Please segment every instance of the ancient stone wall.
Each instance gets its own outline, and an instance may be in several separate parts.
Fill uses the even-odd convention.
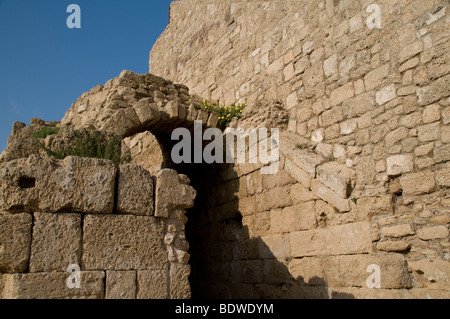
[[[160,170],[153,176],[145,169],[135,164],[124,164],[117,167],[112,161],[89,158],[71,157],[59,160],[37,154],[21,157],[19,152],[9,152],[17,157],[2,164],[0,170],[0,299],[59,299],[63,298],[128,299],[177,299],[190,297],[188,244],[185,239],[185,210],[193,205],[196,192],[189,184],[187,177],[169,169]],[[19,131],[28,129],[17,125],[10,140],[22,136]]]
[[[449,247],[450,204],[449,199],[450,88],[449,1],[427,0],[377,1],[381,14],[381,28],[370,28],[366,20],[373,13],[365,11],[372,1],[184,1],[172,2],[170,23],[150,53],[150,72],[188,86],[193,94],[226,104],[245,102],[249,104],[248,119],[257,116],[259,107],[277,99],[289,114],[289,123],[281,141],[281,172],[272,176],[262,176],[257,167],[225,166],[210,178],[211,187],[205,187],[202,204],[196,206],[191,243],[193,273],[191,279],[193,295],[227,297],[401,297],[405,298],[448,297],[450,284]],[[369,289],[366,281],[370,275],[366,270],[373,264],[381,268],[381,289]]]

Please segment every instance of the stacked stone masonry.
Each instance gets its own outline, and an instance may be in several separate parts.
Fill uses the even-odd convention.
[[[47,123],[15,124],[6,151],[0,157],[1,168],[0,265],[0,291],[3,298],[37,297],[36,286],[47,287],[47,298],[185,298],[191,296],[211,298],[450,298],[450,151],[449,1],[431,0],[381,0],[381,29],[367,27],[369,1],[332,0],[316,1],[183,1],[172,2],[169,25],[150,53],[150,74],[140,75],[128,71],[83,95],[73,104],[58,127],[79,129],[91,125],[98,129],[121,134],[134,164],[117,167],[106,161],[68,157],[62,161],[49,160],[30,144],[30,129]],[[195,120],[202,121],[204,129],[217,127],[217,115],[196,109],[194,100],[204,98],[225,104],[248,103],[241,120],[232,122],[232,127],[280,129],[278,173],[262,175],[263,164],[175,165],[170,160],[170,134],[177,126],[192,129]],[[67,265],[80,264],[82,290],[66,290]],[[373,289],[368,286],[371,266],[376,265],[381,276],[380,286]],[[194,207],[195,190],[186,186],[189,182],[198,191]]]
[[[143,299],[190,298],[190,288],[188,279],[190,272],[188,246],[184,235],[185,209],[192,207],[196,192],[192,187],[188,186],[189,180],[170,169],[161,170],[155,177],[137,164],[126,164],[116,167],[111,161],[87,158],[67,157],[63,162],[37,154],[3,163],[0,169],[0,212],[0,297],[8,299],[55,299],[70,298]],[[166,186],[179,192],[168,194]],[[79,274],[79,286],[71,286],[76,280]],[[73,268],[80,273],[72,273]]]
[[[381,28],[369,28],[367,21],[372,12],[366,11],[372,1],[184,1],[172,2],[170,23],[151,51],[149,69],[151,73],[186,84],[192,93],[223,104],[248,103],[249,108],[275,100],[281,102],[289,116],[287,139],[281,140],[281,171],[273,176],[262,176],[254,165],[226,167],[212,178],[216,187],[206,192],[210,202],[203,207],[205,217],[192,232],[211,229],[190,242],[201,257],[193,257],[193,290],[200,294],[202,289],[218,297],[259,297],[450,298],[449,230],[450,216],[449,188],[450,98],[450,22],[448,1],[432,0],[377,1],[381,14]],[[366,268],[371,264],[378,264],[382,270],[382,289],[368,289]]]

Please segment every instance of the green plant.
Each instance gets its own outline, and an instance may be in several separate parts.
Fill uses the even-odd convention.
[[[91,126],[87,129],[77,131],[73,130],[73,135],[69,144],[60,144],[60,146],[55,149],[50,149],[38,142],[38,145],[49,155],[57,159],[63,159],[69,156],[74,156],[92,158],[105,159],[113,161],[113,162],[118,165],[132,161],[129,153],[124,156],[121,153],[121,138],[117,135],[106,135]]]
[[[200,110],[201,109],[216,113],[218,116],[218,123],[220,127],[225,128],[229,126],[233,118],[241,118],[243,110],[248,104],[238,104],[234,106],[222,106],[221,104],[215,103],[210,102],[205,99],[203,99],[202,103],[195,105],[196,109]]]
[[[357,198],[353,198],[352,200],[355,205],[357,205],[358,198],[357,200]]]
[[[57,127],[50,127],[44,126],[46,127],[43,127],[34,133],[34,137],[37,139],[41,139],[46,138],[46,137],[51,135],[55,135],[59,133],[59,128]]]
[[[335,213],[340,214],[340,210],[338,208],[334,207],[333,208],[335,212]]]
[[[328,159],[329,162],[334,162],[335,160],[334,156],[330,156]]]

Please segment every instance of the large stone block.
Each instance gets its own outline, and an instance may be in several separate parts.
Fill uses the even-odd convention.
[[[169,169],[162,169],[156,176],[156,188],[155,195],[156,193],[155,217],[168,218],[171,211],[178,209],[187,209],[192,207],[196,196],[196,192],[193,188],[189,186],[189,179],[183,175],[179,175],[176,171]]]
[[[106,271],[106,299],[136,299],[136,289],[137,291],[136,282],[136,271]]]
[[[168,299],[169,283],[167,276],[167,269],[156,269],[154,270],[143,270],[138,272],[138,290],[137,299]]]
[[[430,85],[426,87],[420,88],[417,91],[418,100],[418,104],[422,106],[428,105],[450,95],[450,74],[445,76],[435,81]]]
[[[54,271],[65,272],[69,266],[73,264],[80,265],[81,257],[81,215],[77,214],[58,214],[36,213],[34,220],[33,235],[31,248],[30,267],[30,272],[49,272]]]
[[[420,260],[415,261],[408,261],[409,268],[412,270],[412,274],[416,283],[417,283],[418,288],[441,289],[448,289],[450,282],[450,263],[447,261],[438,261]]]
[[[0,215],[0,273],[19,273],[24,271],[27,269],[28,265],[31,241],[32,221],[32,216],[28,214],[8,215]]]
[[[390,289],[411,288],[411,281],[407,265],[403,255],[399,254],[380,254],[378,255],[354,255],[342,256],[320,257],[310,257],[299,259],[294,259],[289,265],[291,275],[295,278],[303,280],[310,285],[321,285],[325,282],[328,287],[334,288],[337,287],[358,287],[367,288],[367,281],[372,272],[367,272],[369,265],[376,265],[380,267],[381,283],[381,289]]]
[[[93,272],[80,272],[80,288],[69,288],[68,283],[71,279],[71,273],[36,273],[24,274],[4,275],[4,287],[1,299],[100,299],[104,298],[104,280],[105,274],[101,271],[95,271]]]
[[[337,226],[333,226],[325,229],[321,229],[291,233],[290,236],[291,256],[296,257],[336,255],[367,253],[371,250],[371,237],[370,224],[365,222]]]
[[[414,157],[411,155],[396,155],[387,158],[387,174],[390,176],[395,176],[410,172],[413,170],[414,166]]]
[[[150,172],[138,165],[132,164],[126,164],[119,167],[118,175],[117,198],[116,208],[118,213],[149,216],[153,215],[154,209],[154,183]]]
[[[107,270],[141,270],[157,268],[161,268],[168,260],[167,253],[163,240],[165,234],[163,221],[152,217],[117,215],[89,215],[85,217],[83,232],[83,251],[82,262],[86,270],[94,270],[98,269]]]
[[[170,266],[170,299],[191,299],[191,291],[190,287],[189,278],[191,270],[190,265],[186,265],[171,263]]]
[[[313,180],[311,186],[313,194],[333,206],[339,211],[344,212],[350,211],[350,200],[343,198],[317,180]]]
[[[26,159],[14,160],[3,165],[0,170],[0,194],[3,199],[0,203],[0,209],[15,212],[63,212],[96,213],[112,213],[114,205],[114,193],[116,174],[116,168],[112,161],[89,158],[69,157],[61,161],[50,158],[43,158],[33,155]]]
[[[434,173],[430,171],[424,171],[426,172],[412,173],[404,175],[400,178],[400,183],[402,188],[405,195],[418,195],[428,193],[432,191],[435,187],[436,183]]]
[[[342,198],[348,198],[352,191],[355,185],[356,173],[352,170],[343,165],[336,162],[329,162],[322,165],[318,166],[317,171],[317,179],[332,190]]]

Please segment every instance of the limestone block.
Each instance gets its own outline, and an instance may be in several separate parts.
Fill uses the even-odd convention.
[[[395,176],[410,172],[414,169],[414,157],[411,155],[394,155],[396,156],[391,156],[387,158],[387,172],[388,176]]]
[[[441,226],[425,227],[420,229],[417,231],[417,235],[420,239],[424,240],[443,239],[447,238],[449,235],[449,231],[447,227],[448,226]]]
[[[378,255],[365,255],[343,256],[325,258],[324,265],[327,282],[330,287],[343,287],[347,286],[367,288],[367,280],[372,273],[367,271],[369,265],[376,265],[380,267],[381,283],[381,289],[390,289],[411,288],[412,284],[409,274],[407,265],[403,255],[399,254],[380,254]]]
[[[404,240],[385,240],[387,241],[382,241],[377,243],[377,250],[381,251],[392,252],[402,252],[408,250],[411,246],[409,242]]]
[[[370,224],[365,222],[351,224],[334,226],[325,229],[321,229],[291,233],[290,236],[291,256],[296,257],[335,255],[367,253],[371,250]]]
[[[81,259],[81,215],[77,214],[58,214],[36,213],[34,220],[33,235],[31,248],[30,267],[30,272],[48,272],[53,271],[65,272],[69,266],[73,264],[80,265]]]
[[[156,267],[160,267],[167,262],[167,252],[163,240],[165,234],[163,221],[152,217],[140,216],[118,215],[89,215],[85,217],[83,232],[83,252],[82,259],[84,267],[89,270],[93,269],[116,270],[137,270],[150,269]]]
[[[140,127],[141,127],[141,123],[139,118],[136,113],[136,112],[131,106],[125,109],[121,109],[117,111],[108,119],[104,123],[101,128],[104,131],[108,132],[112,132],[121,136],[125,136],[129,135],[134,131]]]
[[[353,84],[354,83],[350,82],[336,89],[331,93],[330,98],[332,105],[337,105],[341,103],[354,97],[355,95]]]
[[[156,103],[153,103],[152,99],[146,98],[148,99],[142,99],[138,102],[133,107],[140,122],[143,128],[149,128],[158,122],[161,118],[161,114],[158,108]]]
[[[438,261],[419,260],[415,261],[409,261],[408,263],[409,267],[412,271],[412,275],[418,286],[418,288],[441,289],[448,289],[450,282],[450,263],[447,261]],[[447,293],[447,299],[448,297],[448,291]]]
[[[382,84],[384,79],[388,77],[390,70],[390,66],[389,64],[385,64],[368,73],[364,78],[366,88],[367,92],[372,90],[381,84]]]
[[[146,270],[138,271],[138,281],[139,291],[138,289],[137,299],[167,299],[168,297],[169,282],[167,276],[167,269],[156,269],[154,270]]]
[[[378,104],[379,105],[383,105],[388,102],[396,98],[397,97],[395,85],[391,85],[381,89],[381,90],[376,93],[376,101]]]
[[[170,211],[178,209],[187,209],[193,206],[196,195],[196,191],[188,185],[190,181],[183,175],[179,175],[176,171],[169,169],[164,169],[156,174],[156,188],[155,195],[156,193],[155,206],[155,217],[168,218]]]
[[[304,187],[309,188],[311,184],[311,175],[306,172],[298,167],[298,166],[294,164],[294,162],[289,159],[286,159],[285,164],[285,170],[300,183],[304,186]]]
[[[368,94],[362,94],[352,99],[348,100],[343,103],[342,108],[343,113],[346,118],[353,118],[364,115],[368,112],[372,111],[375,107],[375,101],[372,95],[367,93]]]
[[[104,298],[104,279],[105,275],[103,271],[94,271],[90,272],[80,272],[80,288],[75,288],[71,289],[67,284],[70,279],[71,274],[58,272],[46,273],[36,273],[24,274],[4,275],[4,289],[1,297],[4,299],[100,299]]]
[[[398,225],[382,228],[381,233],[383,236],[388,237],[400,238],[403,237],[410,235],[414,235],[415,233],[411,225],[409,224],[401,224],[403,225]]]
[[[441,118],[440,110],[440,106],[437,104],[433,104],[428,106],[424,109],[423,116],[423,122],[426,124],[432,123],[440,120]]]
[[[28,214],[6,215],[0,215],[0,273],[19,273],[24,271],[28,268],[28,264],[31,242],[32,220],[32,216]]]
[[[327,187],[317,180],[312,180],[311,187],[312,190],[315,195],[328,203],[333,206],[341,212],[345,212],[350,211],[350,203],[348,199],[343,198],[339,195]]]
[[[418,137],[421,142],[428,142],[437,140],[439,137],[440,126],[439,124],[441,123],[432,123],[434,124],[430,124],[418,127]]]
[[[418,100],[418,104],[422,106],[428,105],[450,95],[450,74],[442,77],[435,81],[430,85],[426,87],[420,88],[417,91]]]
[[[355,171],[352,170],[343,165],[336,162],[329,162],[318,166],[317,171],[317,179],[326,186],[332,190],[338,195],[343,198],[348,198],[352,191],[355,185],[356,175]]]
[[[443,167],[439,169],[437,173],[437,177],[438,183],[440,187],[450,187],[450,163],[446,163]]]
[[[434,173],[430,171],[425,171],[423,172],[415,173],[411,173],[404,175],[400,178],[400,183],[403,190],[403,195],[418,195],[428,193],[432,191],[435,187],[436,183]]]
[[[417,54],[423,51],[423,42],[421,41],[417,41],[405,47],[401,50],[399,54],[398,61],[400,63],[402,63],[411,58]]]
[[[393,131],[386,135],[386,146],[392,146],[394,145],[403,139],[407,137],[409,133],[409,129],[405,127],[401,127]]]
[[[136,299],[136,289],[137,291],[136,282],[136,271],[106,271],[106,299]],[[145,285],[141,287],[145,289]]]
[[[186,265],[171,263],[170,266],[170,299],[191,299],[191,291],[190,287],[189,278],[191,270],[190,265]]]
[[[117,199],[116,208],[118,213],[150,216],[154,213],[154,183],[150,172],[138,165],[134,164],[126,164],[120,166],[118,172]]]
[[[436,163],[440,163],[450,161],[450,144],[447,144],[435,149],[434,152],[434,159]]]
[[[116,168],[112,161],[89,158],[69,157],[61,161],[49,158],[43,158],[33,155],[26,159],[21,159],[9,162],[3,165],[0,170],[0,194],[3,199],[0,203],[0,209],[7,211],[34,212],[40,211],[51,212],[59,212],[102,213],[112,213],[114,205],[114,193],[116,174]]]
[[[268,236],[261,237],[261,241],[260,239],[259,244],[258,250],[259,252],[259,257],[262,259],[271,259],[275,258],[280,259],[288,257],[290,255],[289,236],[281,234],[276,235]]]
[[[364,197],[357,199],[356,209],[357,211],[357,215],[362,219],[360,220],[365,220],[374,216],[385,215],[393,214],[394,212],[392,196],[393,195],[387,194],[382,196],[374,197]]]

